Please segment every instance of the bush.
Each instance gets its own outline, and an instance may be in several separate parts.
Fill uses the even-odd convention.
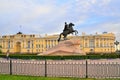
[[[99,55],[97,54],[98,55],[94,54],[89,55],[91,54],[87,55],[80,55],[76,56],[78,55],[72,56],[42,56],[34,55],[28,54],[30,55],[26,54],[11,54],[9,57],[13,59],[31,59],[44,60],[75,60],[88,59],[111,59],[120,58],[120,54],[119,54],[113,53],[115,54],[103,54],[101,55],[100,53]],[[0,57],[4,57],[3,58],[7,56],[4,54],[0,54]]]
[[[0,49],[0,54],[2,54],[2,51]]]

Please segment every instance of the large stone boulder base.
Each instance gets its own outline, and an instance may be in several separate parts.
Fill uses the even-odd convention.
[[[51,55],[55,56],[59,55],[63,56],[67,55],[65,56],[70,55],[86,55],[86,53],[84,51],[80,50],[80,40],[78,39],[74,39],[76,38],[68,40],[67,40],[59,42],[60,43],[52,48],[48,49],[49,50],[38,55],[50,55],[53,56]]]

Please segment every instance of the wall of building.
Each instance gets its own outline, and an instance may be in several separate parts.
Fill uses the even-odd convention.
[[[39,36],[40,37],[37,37],[34,35],[18,34],[14,34],[16,35],[12,35],[2,36],[2,38],[0,38],[0,45],[2,46],[2,50],[5,54],[9,48],[10,53],[41,53],[49,49],[50,48],[51,48],[58,44],[58,41],[57,40],[59,36],[57,35],[47,35],[43,37]],[[69,36],[69,40],[71,38],[77,37],[79,38],[81,43],[80,45],[80,49],[88,53],[105,53],[103,52],[108,53],[116,52],[115,51],[114,43],[115,39],[115,35],[112,33],[105,33],[101,34],[89,35],[84,34],[80,36]]]
[[[105,53],[103,52],[108,53],[116,52],[115,51],[114,43],[115,39],[115,35],[112,33],[105,33],[103,34],[88,35],[85,35],[85,34],[79,37],[82,37],[80,38],[81,42],[81,46],[80,46],[82,50],[85,50],[83,51],[90,53],[88,52],[95,53],[93,52],[98,53]]]

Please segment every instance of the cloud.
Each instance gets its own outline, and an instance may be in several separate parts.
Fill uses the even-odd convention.
[[[92,33],[93,34],[97,33],[95,32],[101,33],[105,31],[106,32],[111,32],[115,34],[116,36],[116,40],[119,40],[120,42],[120,33],[119,26],[120,28],[120,23],[115,21],[116,22],[106,22],[98,25],[94,25],[94,26],[87,29],[86,30],[90,31],[90,35]],[[89,33],[89,32],[88,31],[88,33]]]
[[[114,33],[116,36],[116,40],[120,41],[120,35],[119,31],[120,33],[119,26],[120,28],[120,23],[118,22],[112,22],[110,23],[111,22],[103,24],[100,26],[102,32],[103,29],[105,31]]]
[[[89,13],[95,10],[95,12],[97,8],[99,8],[103,9],[107,6],[108,6],[111,1],[112,0],[83,0],[79,1],[81,0],[76,0],[76,4],[77,10],[85,13]]]
[[[9,33],[13,34],[18,31],[19,31],[19,25],[22,25],[22,29],[23,33],[32,34],[30,33],[39,34],[37,33],[42,34],[46,33],[48,34],[61,33],[64,26],[64,22],[71,22],[75,23],[75,27],[74,28],[78,30],[80,32],[92,33],[93,32],[102,32],[106,30],[112,32],[118,32],[120,31],[118,25],[119,27],[120,10],[119,12],[120,7],[118,3],[120,2],[119,0],[68,0],[70,1],[62,0],[20,0],[0,0],[0,27],[2,27],[2,30],[0,30],[1,34],[4,34],[2,35]],[[9,29],[7,32],[5,31],[8,29]]]

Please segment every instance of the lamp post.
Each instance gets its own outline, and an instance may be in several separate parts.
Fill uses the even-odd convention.
[[[9,59],[10,49],[10,40],[8,40],[8,48],[6,53],[7,61]]]
[[[113,43],[116,45],[116,51],[118,51],[118,46],[119,42],[117,40]]]

